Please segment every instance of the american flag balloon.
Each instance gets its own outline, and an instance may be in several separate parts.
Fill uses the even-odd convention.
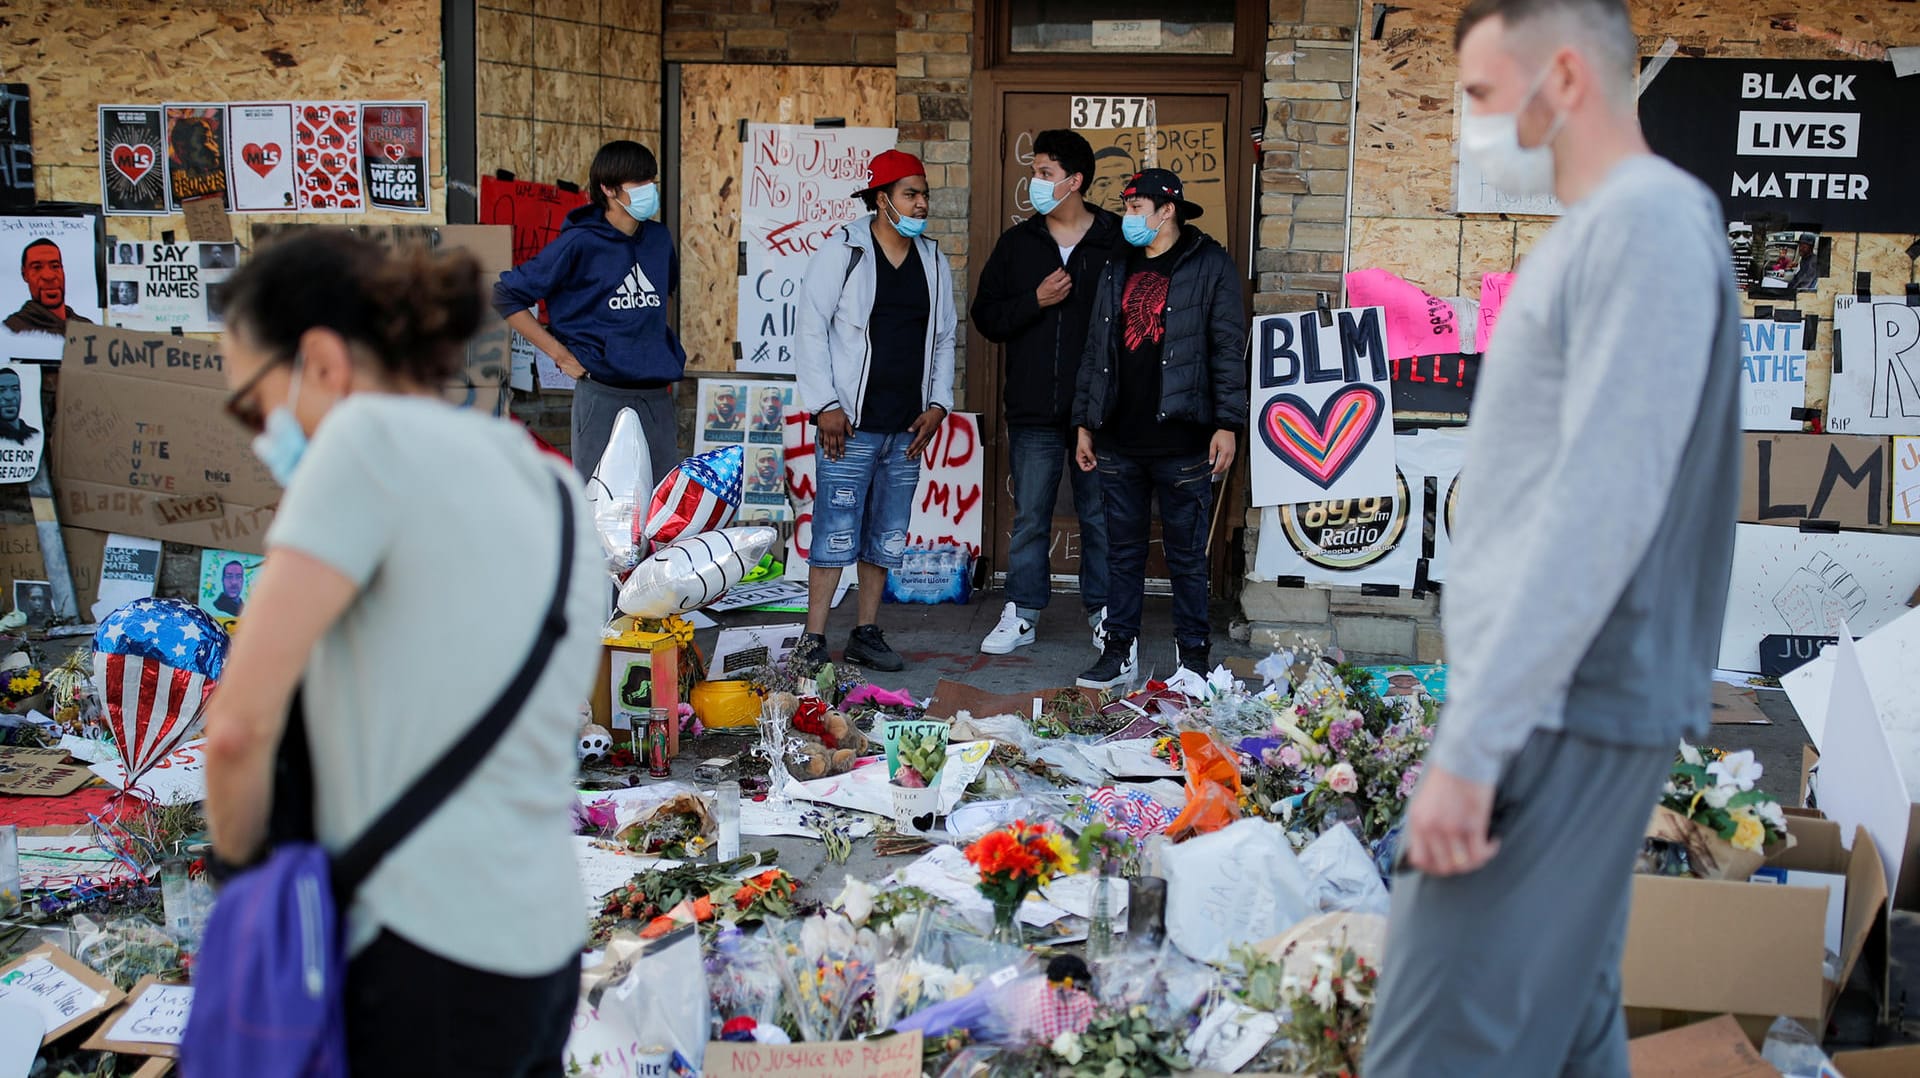
[[[722,528],[732,521],[741,499],[744,447],[736,445],[715,449],[686,459],[664,478],[656,488],[644,520],[636,519],[636,543],[654,551],[678,539]]]
[[[201,708],[220,676],[229,643],[228,634],[204,611],[181,600],[142,598],[117,609],[101,623],[94,637],[94,684],[130,782],[162,760],[197,726]]]

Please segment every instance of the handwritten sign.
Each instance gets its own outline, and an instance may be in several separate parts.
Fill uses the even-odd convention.
[[[1877,297],[1862,303],[1853,295],[1842,295],[1834,301],[1835,362],[1828,398],[1827,430],[1833,433],[1920,435],[1920,308],[1907,306],[1905,297]]]
[[[161,331],[214,332],[222,329],[221,305],[225,281],[238,264],[238,246],[232,243],[173,243],[109,242],[107,318],[111,324],[125,328]]]
[[[1749,433],[1744,436],[1744,462],[1740,520],[1755,523],[1795,525],[1806,519],[1829,520],[1850,528],[1883,529],[1887,524],[1888,440],[1872,437]]]
[[[1920,436],[1900,436],[1893,439],[1892,509],[1891,523],[1904,525],[1920,525]]]
[[[137,985],[124,1007],[106,1024],[104,1034],[97,1037],[97,1041],[111,1050],[142,1054],[172,1056],[182,1040],[193,997],[192,986],[160,984],[149,978]]]
[[[1426,355],[1395,359],[1391,363],[1391,394],[1395,414],[1420,413],[1462,416],[1470,412],[1471,401],[1479,379],[1482,356],[1455,353],[1440,355]]]
[[[1499,315],[1511,290],[1516,275],[1511,272],[1496,272],[1483,274],[1476,336],[1475,341],[1479,352],[1484,355],[1488,352]]]
[[[1318,311],[1263,316],[1255,321],[1251,335],[1254,359],[1250,411],[1254,432],[1251,468],[1253,506],[1262,506],[1393,495],[1395,484],[1390,366],[1384,335],[1385,314],[1379,307],[1331,311],[1331,324],[1322,327]]]
[[[56,797],[66,795],[86,784],[91,778],[84,767],[67,763],[64,750],[39,750],[0,746],[0,794]]]
[[[202,739],[188,742],[172,752],[139,778],[131,789],[127,787],[125,769],[120,761],[115,760],[93,765],[91,770],[114,787],[125,790],[156,805],[174,805],[204,801],[206,797],[205,767],[206,763],[206,742]]]
[[[1148,99],[1145,120],[1103,127],[1097,123],[1088,129],[1076,122],[1070,125],[1086,137],[1095,154],[1095,174],[1085,193],[1089,201],[1120,214],[1126,213],[1122,193],[1129,178],[1144,168],[1161,168],[1173,172],[1181,179],[1184,199],[1201,206],[1207,229],[1220,230],[1226,227],[1225,143],[1224,128],[1220,123],[1156,124],[1152,121],[1153,103]]]
[[[805,1043],[785,1045],[718,1042],[707,1045],[703,1071],[705,1078],[747,1078],[775,1074],[788,1078],[919,1078],[921,1071],[922,1034],[917,1030],[878,1040]]]
[[[909,549],[934,549],[941,546],[962,548],[976,558],[981,550],[984,488],[983,457],[977,413],[949,413],[942,427],[923,450],[909,527],[908,544]],[[795,530],[788,573],[802,572],[811,546],[812,508],[816,492],[815,432],[809,413],[796,409],[786,414],[783,446],[787,492],[794,511]]]
[[[89,835],[39,835],[21,834],[18,839],[22,891],[61,892],[79,887],[138,880],[141,876]]]
[[[868,212],[853,191],[865,186],[871,158],[895,145],[897,134],[894,128],[824,128],[787,124],[749,124],[743,154],[740,211],[744,272],[739,279],[736,330],[739,358],[735,368],[743,372],[793,374],[793,343],[800,283],[810,256],[821,250],[840,228],[863,218]]]
[[[1455,313],[1451,305],[1385,269],[1372,268],[1349,273],[1345,277],[1349,305],[1356,307],[1380,307],[1384,311],[1388,356],[1393,359],[1461,351],[1461,342]]]
[[[46,1033],[41,1043],[48,1043],[66,1035],[120,1001],[125,996],[112,984],[55,946],[43,945],[0,969],[0,1001],[24,1004],[41,1016]]]
[[[1741,426],[1748,431],[1800,431],[1804,424],[1791,413],[1806,405],[1807,360],[1802,322],[1780,322],[1769,319],[1742,319],[1741,324]]]
[[[511,226],[512,232],[512,262],[516,267],[536,256],[562,230],[567,213],[588,202],[588,196],[579,190],[569,191],[553,185],[484,176],[480,181],[480,218],[482,224]]]

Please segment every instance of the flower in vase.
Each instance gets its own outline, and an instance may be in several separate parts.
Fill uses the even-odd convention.
[[[1335,793],[1348,794],[1357,792],[1359,786],[1357,774],[1351,764],[1343,762],[1327,769],[1322,781]]]
[[[1731,785],[1742,791],[1751,790],[1762,775],[1764,769],[1750,749],[1728,754],[1708,765],[1707,772],[1721,785]]]
[[[1734,813],[1735,831],[1730,841],[1736,848],[1751,852],[1761,851],[1765,841],[1765,828],[1759,818],[1748,811],[1742,810]]]

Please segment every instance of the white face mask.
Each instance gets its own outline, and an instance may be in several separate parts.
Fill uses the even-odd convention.
[[[1564,122],[1564,114],[1556,113],[1539,146],[1524,148],[1519,141],[1518,118],[1544,84],[1549,68],[1539,74],[1514,112],[1502,114],[1464,114],[1461,125],[1461,148],[1494,187],[1513,198],[1553,194],[1555,187],[1554,159],[1551,145]]]

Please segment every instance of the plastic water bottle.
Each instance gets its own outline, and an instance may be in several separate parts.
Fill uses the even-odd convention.
[[[739,858],[741,839],[741,787],[739,781],[721,781],[717,786],[717,814],[718,836],[716,847],[716,856],[719,863]]]

